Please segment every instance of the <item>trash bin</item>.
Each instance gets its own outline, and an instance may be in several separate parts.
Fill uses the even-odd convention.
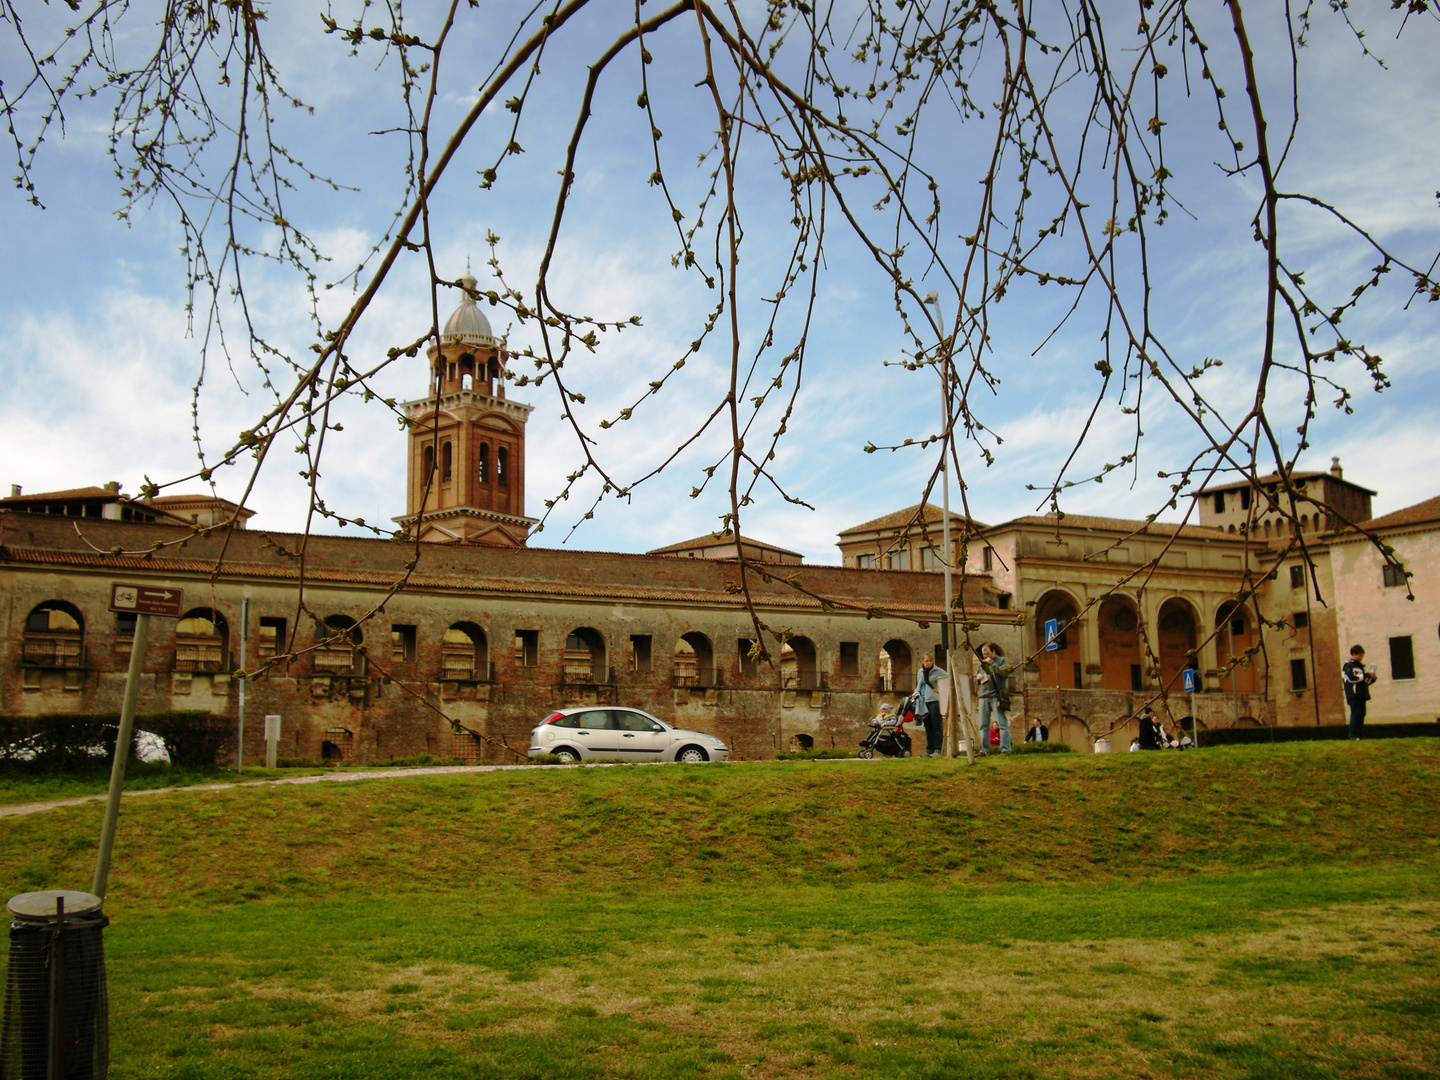
[[[109,921],[101,911],[102,899],[84,892],[48,890],[17,895],[5,905],[11,916],[8,971],[3,1022],[0,1032],[0,1080],[104,1080],[108,1073],[108,1013],[102,931]]]

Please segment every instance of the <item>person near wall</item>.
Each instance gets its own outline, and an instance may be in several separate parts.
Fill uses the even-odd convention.
[[[1037,718],[1033,720],[1031,726],[1028,730],[1025,739],[1026,742],[1035,742],[1040,743],[1048,741],[1048,727]]]
[[[939,756],[943,746],[943,727],[939,696],[937,688],[939,680],[947,676],[946,670],[936,666],[933,655],[927,653],[922,659],[915,694],[920,704],[919,718],[923,720],[926,736],[926,756]]]
[[[1140,750],[1157,750],[1161,748],[1160,736],[1160,725],[1151,708],[1147,706],[1142,709],[1137,718],[1139,728],[1138,737]]]
[[[983,644],[980,651],[981,661],[980,669],[975,676],[978,689],[980,727],[982,732],[989,729],[992,719],[998,724],[1000,736],[999,749],[1001,754],[1009,755],[1011,751],[1008,680],[1011,669],[997,643],[989,642]]]
[[[1349,739],[1356,740],[1361,739],[1370,693],[1370,685],[1376,681],[1376,674],[1364,665],[1365,649],[1357,643],[1350,649],[1350,659],[1342,667],[1342,677],[1346,702],[1349,708]]]

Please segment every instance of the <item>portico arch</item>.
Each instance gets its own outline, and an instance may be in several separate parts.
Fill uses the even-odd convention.
[[[1225,692],[1255,693],[1257,681],[1256,667],[1258,656],[1230,662],[1229,657],[1245,657],[1247,652],[1256,642],[1254,619],[1241,600],[1229,600],[1221,605],[1215,615],[1216,649],[1223,667],[1232,667],[1231,671],[1218,682]]]
[[[1143,664],[1139,635],[1139,613],[1134,603],[1125,597],[1113,596],[1104,601],[1099,610],[1099,641],[1102,689],[1130,691],[1144,689]]]
[[[1082,681],[1075,671],[1082,663],[1082,641],[1076,622],[1080,606],[1077,600],[1065,591],[1056,589],[1044,594],[1037,603],[1034,624],[1034,642],[1039,670],[1039,685],[1046,687],[1081,688]],[[1051,620],[1057,621],[1059,632],[1054,641],[1055,649],[1046,651],[1046,624]]]
[[[1182,682],[1181,672],[1190,664],[1197,647],[1199,622],[1194,609],[1187,600],[1172,596],[1161,605],[1157,617],[1156,650],[1158,654],[1161,686],[1167,690],[1174,691],[1180,689]]]

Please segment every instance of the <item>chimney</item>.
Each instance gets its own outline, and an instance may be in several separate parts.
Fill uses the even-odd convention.
[[[117,481],[112,481],[104,484],[104,490],[112,494],[119,494],[121,487],[121,483]]]
[[[22,493],[21,485],[15,484],[11,484],[10,497],[15,498],[20,497]]]
[[[1337,479],[1343,479],[1343,474],[1340,464],[1340,460],[1338,456],[1332,456],[1332,463],[1329,471],[1331,476]]]

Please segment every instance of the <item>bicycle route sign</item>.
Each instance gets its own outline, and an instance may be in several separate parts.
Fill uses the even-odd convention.
[[[184,590],[166,587],[113,583],[110,610],[118,612],[153,615],[175,618],[180,618]]]

